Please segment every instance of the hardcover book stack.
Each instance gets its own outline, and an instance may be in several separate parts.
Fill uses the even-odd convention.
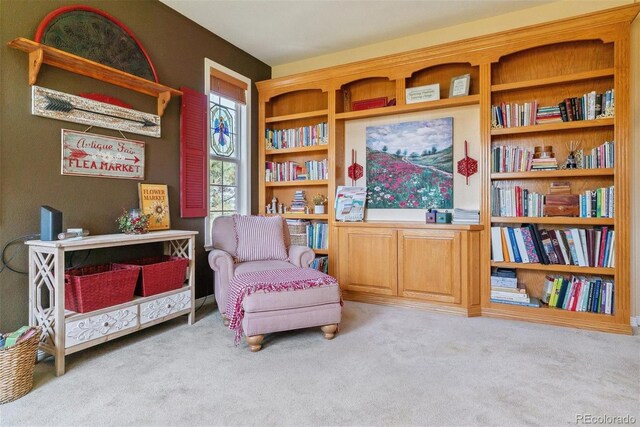
[[[452,224],[479,224],[480,220],[480,210],[469,210],[465,209],[455,208],[453,212],[452,219]]]
[[[309,267],[320,271],[326,274],[328,274],[328,256],[317,256],[312,262]]]
[[[312,223],[307,225],[306,229],[307,235],[307,246],[313,249],[328,249],[328,224],[323,222],[318,222],[316,223]]]
[[[538,102],[536,99],[535,101],[527,102],[521,104],[515,103],[508,103],[502,102],[501,104],[492,106],[492,123],[501,128],[506,128],[535,125],[538,107]]]
[[[589,229],[580,228],[539,230],[535,224],[530,224],[522,227],[507,227],[491,226],[491,235],[492,260],[498,262],[535,263],[549,264],[572,265],[584,267],[598,267],[613,268],[615,264],[615,232],[606,226]]]
[[[307,173],[308,179],[313,180],[321,180],[328,179],[328,159],[323,159],[325,160],[317,161],[314,160],[305,162],[305,166]]]
[[[265,182],[273,182],[292,181],[300,179],[306,179],[306,175],[303,167],[299,163],[292,161],[288,161],[280,163],[267,161],[265,164]]]
[[[529,296],[525,288],[517,283],[516,271],[512,269],[502,268],[495,268],[491,274],[491,302],[498,303],[502,303],[534,307],[540,307],[538,299]]]
[[[545,286],[545,294],[542,299],[548,299],[548,306],[571,311],[600,313],[607,314],[614,314],[614,300],[615,290],[613,280],[608,279],[604,280],[598,277],[591,277],[571,276],[569,279],[562,276],[547,276]]]
[[[562,121],[566,122],[568,121],[591,120],[598,118],[603,115],[607,115],[611,116],[615,103],[615,91],[612,89],[602,93],[597,93],[593,91],[585,94],[581,97],[566,98],[558,104],[561,113]]]
[[[290,213],[306,213],[307,204],[305,192],[304,190],[296,190],[294,194],[294,198],[291,204],[290,209]]]
[[[556,106],[551,106],[539,107],[537,112],[536,119],[536,124],[541,124],[562,122],[562,118],[560,108],[557,104]]]

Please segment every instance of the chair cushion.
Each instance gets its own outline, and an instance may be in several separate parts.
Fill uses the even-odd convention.
[[[279,292],[272,292],[258,291],[244,298],[242,305],[246,313],[252,313],[276,310],[285,310],[306,307],[311,307],[340,302],[340,290],[338,284],[332,284],[311,288],[291,290]]]
[[[234,271],[234,276],[240,274],[261,271],[268,271],[277,269],[290,268],[294,268],[295,266],[287,261],[275,260],[264,260],[260,261],[253,261],[236,264]]]
[[[264,260],[280,260],[287,261],[288,255],[284,240],[283,222],[282,218],[278,216],[270,217],[233,215],[237,241],[236,254],[236,262],[240,262]]]

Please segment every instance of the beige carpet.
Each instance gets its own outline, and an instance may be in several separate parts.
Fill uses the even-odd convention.
[[[477,425],[576,425],[577,417],[632,416],[640,424],[640,338],[485,318],[465,318],[416,310],[346,302],[340,332],[332,342],[323,339],[319,328],[269,335],[261,352],[251,354],[244,343],[234,348],[232,332],[224,328],[213,304],[200,309],[194,326],[188,326],[184,317],[67,357],[67,374],[56,379],[51,359],[37,364],[34,390],[18,401],[0,407],[0,426],[102,426],[307,425],[433,425],[444,426]]]

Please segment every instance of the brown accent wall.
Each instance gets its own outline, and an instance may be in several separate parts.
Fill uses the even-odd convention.
[[[6,47],[7,42],[18,36],[33,39],[38,24],[52,10],[78,2],[19,0],[0,0],[0,246],[18,237],[39,232],[39,210],[41,205],[49,205],[63,212],[63,227],[84,227],[94,234],[117,233],[115,219],[122,209],[137,206],[137,181],[114,179],[64,176],[60,174],[60,129],[86,130],[86,126],[31,115],[31,90],[28,84],[27,56],[24,52]],[[271,78],[270,67],[155,0],[106,0],[83,3],[109,13],[131,29],[147,51],[156,69],[160,83],[176,88],[184,86],[204,91],[204,57],[208,58],[249,78],[254,82]],[[169,190],[172,229],[198,230],[196,268],[196,293],[198,297],[212,293],[212,273],[208,265],[204,248],[204,219],[181,219],[179,205],[179,128],[180,98],[171,100],[162,119],[162,139],[129,134],[125,137],[146,142],[146,158],[145,183],[167,183]],[[137,110],[156,113],[156,102],[154,98],[51,67],[43,64],[37,85],[68,93],[97,92],[117,97],[131,104]],[[0,274],[0,331],[12,330],[28,322],[28,277],[5,269]],[[159,252],[157,244],[123,250],[117,249],[75,253],[72,262],[90,264]],[[14,257],[9,264],[14,268],[27,271],[27,247],[19,243],[7,247],[6,258]],[[257,153],[257,101],[252,106],[252,150]],[[93,128],[91,132],[119,137],[119,132],[101,128]],[[257,176],[252,175],[252,188],[257,192]],[[257,170],[257,156],[253,156],[251,170]],[[252,99],[258,100],[256,89],[252,86]],[[252,194],[252,204],[256,204],[257,196]]]

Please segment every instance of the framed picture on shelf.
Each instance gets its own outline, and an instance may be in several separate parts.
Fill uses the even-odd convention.
[[[440,99],[440,86],[438,82],[434,84],[410,88],[406,88],[405,92],[406,98],[406,104],[409,104],[427,101],[438,100]]]
[[[470,79],[470,74],[465,74],[459,76],[453,77],[451,81],[450,88],[449,97],[465,96],[469,95]]]
[[[148,184],[138,183],[140,207],[143,214],[150,214],[148,231],[161,230],[166,230],[170,229],[170,217],[168,195],[168,187],[164,184]]]

